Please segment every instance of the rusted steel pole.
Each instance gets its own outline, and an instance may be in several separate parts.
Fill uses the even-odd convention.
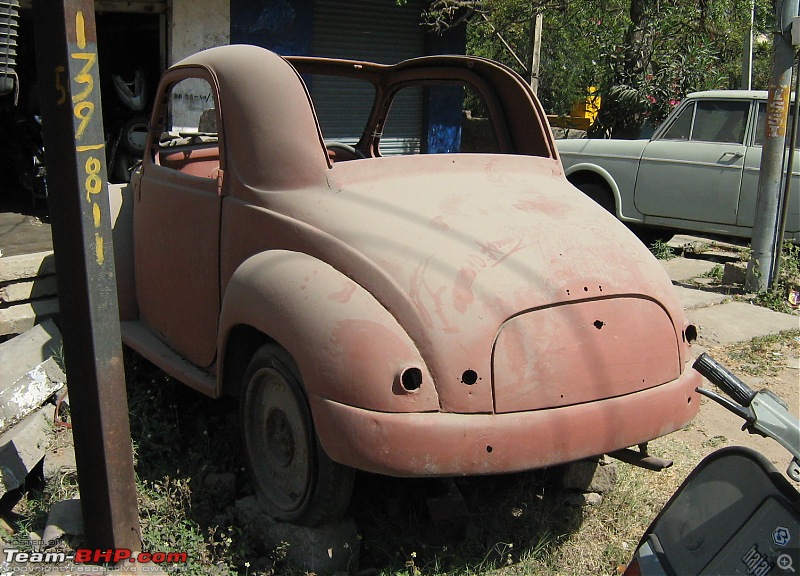
[[[779,202],[786,143],[786,133],[790,100],[791,75],[794,58],[794,51],[791,41],[791,24],[793,17],[798,16],[798,0],[783,0],[776,3],[776,25],[773,37],[772,79],[770,83],[766,114],[766,132],[762,149],[755,217],[751,247],[752,251],[746,274],[745,287],[748,291],[761,292],[770,289],[776,252],[780,250],[782,239],[777,234],[780,207]]]
[[[49,201],[57,276],[64,355],[73,419],[73,434],[87,547],[141,549],[132,450],[122,357],[108,193],[93,0],[33,0],[39,90],[47,161]]]

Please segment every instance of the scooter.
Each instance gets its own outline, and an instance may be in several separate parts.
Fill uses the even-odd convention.
[[[797,574],[800,569],[800,493],[764,456],[754,450],[742,447],[729,447],[717,451],[708,456],[694,469],[648,528],[625,572],[624,576],[679,575],[734,575],[763,576],[779,574]],[[785,474],[794,481],[800,482],[800,423],[780,398],[767,390],[756,392],[707,354],[702,354],[694,364],[694,368],[731,398],[700,388],[696,390],[745,420],[743,430],[773,439],[789,451],[793,457]]]

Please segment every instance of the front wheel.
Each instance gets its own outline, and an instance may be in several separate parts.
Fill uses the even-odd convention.
[[[269,515],[279,520],[310,526],[333,522],[341,518],[347,507],[353,489],[354,470],[332,461],[323,450],[316,434],[298,370],[291,356],[283,349],[274,345],[265,345],[256,352],[246,372],[240,410],[245,447],[249,469],[257,490],[259,501]]]

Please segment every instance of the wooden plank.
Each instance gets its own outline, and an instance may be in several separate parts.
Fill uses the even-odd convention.
[[[57,315],[59,311],[57,298],[50,298],[12,306],[7,308],[0,308],[0,336],[15,334],[20,334],[30,329],[38,323]]]
[[[57,293],[57,282],[55,274],[36,278],[35,280],[27,280],[14,282],[4,285],[0,285],[0,303],[7,303],[20,302],[50,296],[55,296]]]
[[[51,275],[55,273],[55,262],[52,251],[20,255],[7,257],[0,259],[0,282],[10,282],[20,280],[31,279],[41,276]]]
[[[10,386],[31,370],[52,356],[62,356],[62,345],[60,332],[52,320],[48,319],[12,339],[0,344],[0,390]]]

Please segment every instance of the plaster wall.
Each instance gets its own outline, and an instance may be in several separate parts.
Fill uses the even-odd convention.
[[[230,0],[171,0],[171,14],[169,26],[169,47],[168,60],[170,65],[200,50],[230,43]]]

